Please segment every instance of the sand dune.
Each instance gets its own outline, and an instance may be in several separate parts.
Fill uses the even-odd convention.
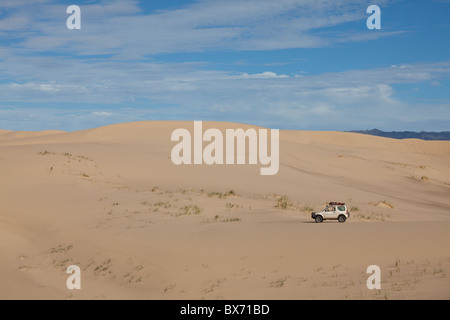
[[[0,130],[0,139],[4,139],[27,138],[40,137],[42,136],[53,135],[57,134],[64,133],[63,131],[52,130],[40,131],[33,132],[29,131],[18,131]]]
[[[174,143],[170,141],[171,132],[179,127],[192,130],[193,122],[135,122],[69,133],[50,131],[37,133],[0,131],[0,265],[0,299],[110,299],[123,298],[156,299],[308,299],[322,298],[343,299],[450,299],[450,167],[450,142],[435,142],[415,140],[395,140],[352,133],[280,131],[280,170],[276,176],[260,176],[259,165],[175,166],[169,157]],[[351,209],[351,218],[344,225],[333,221],[315,225],[310,218],[310,211],[321,209],[327,201],[345,201]],[[82,268],[82,291],[69,291],[66,287],[66,267],[73,263]],[[366,286],[366,268],[374,263],[382,268],[382,290],[369,291]],[[205,122],[203,128],[251,128],[241,124]]]

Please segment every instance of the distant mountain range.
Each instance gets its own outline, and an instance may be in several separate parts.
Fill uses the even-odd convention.
[[[376,129],[371,130],[354,130],[348,132],[358,133],[377,136],[398,139],[411,139],[434,140],[450,140],[450,131],[440,132],[414,132],[410,131],[396,132],[386,132]]]

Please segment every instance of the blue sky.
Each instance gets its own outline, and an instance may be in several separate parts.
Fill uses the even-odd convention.
[[[277,0],[200,0],[196,1],[76,0],[65,1],[47,0],[0,0],[0,128],[11,130],[41,130],[54,129],[71,131],[130,121],[151,120],[204,120],[240,122],[280,129],[313,130],[346,130],[379,128],[388,131],[448,131],[450,120],[450,1],[446,0]],[[368,30],[366,8],[373,3],[381,8],[382,30]],[[68,30],[66,7],[77,4],[81,9],[82,30]]]

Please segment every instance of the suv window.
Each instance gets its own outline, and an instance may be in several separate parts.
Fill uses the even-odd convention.
[[[336,208],[340,211],[346,211],[346,210],[345,206],[339,206]]]

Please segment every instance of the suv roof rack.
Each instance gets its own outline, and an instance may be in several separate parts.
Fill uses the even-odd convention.
[[[329,205],[345,205],[345,203],[341,202],[329,202]]]

